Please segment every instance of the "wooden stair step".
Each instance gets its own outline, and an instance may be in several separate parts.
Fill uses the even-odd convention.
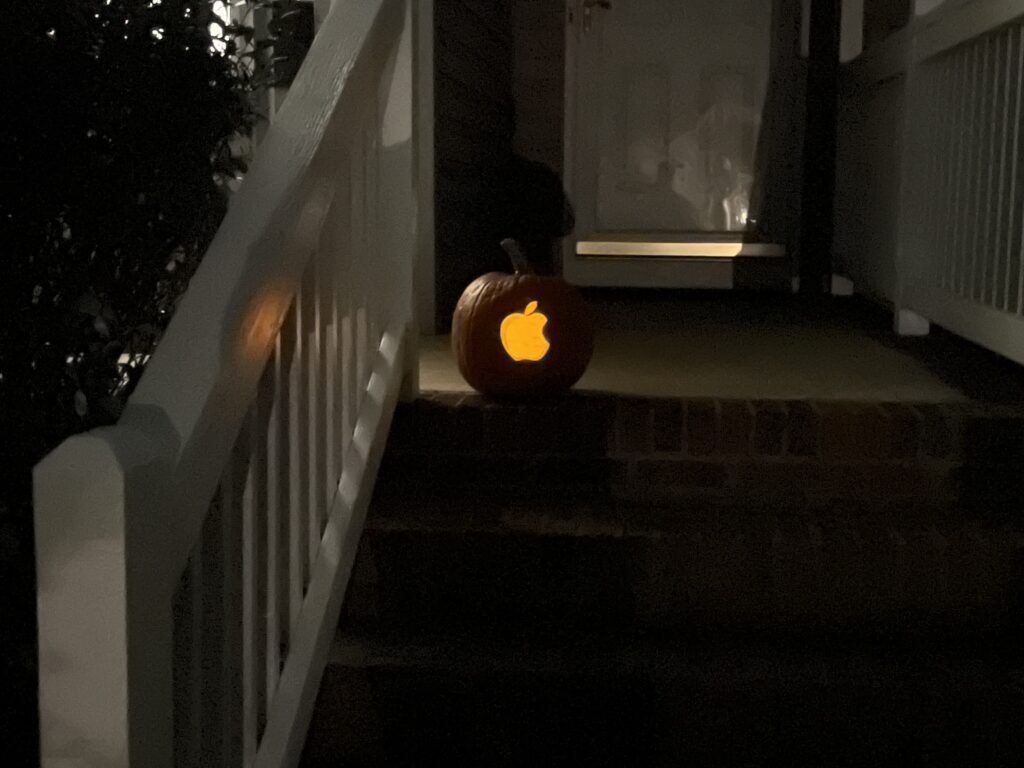
[[[838,627],[846,631],[966,632],[1024,627],[1024,536],[1018,527],[987,526],[964,520],[947,511],[930,518],[899,521],[871,515],[796,516],[746,509],[713,509],[666,520],[645,516],[638,525],[607,510],[605,516],[540,513],[475,516],[471,510],[460,515],[372,517],[359,548],[343,619],[354,626],[416,627],[427,621],[464,627],[501,625],[509,632],[524,624],[583,627],[620,624],[631,627],[747,627],[776,632],[787,627],[810,628]]]
[[[339,636],[327,668],[303,765],[312,768],[348,760],[347,765],[424,765],[437,761],[465,765],[916,765],[943,758],[958,764],[1005,764],[1024,744],[1016,718],[1024,705],[1021,660],[1006,646],[945,647],[932,643],[904,647],[835,645],[811,637],[783,643],[719,638],[669,644],[589,635],[518,640],[457,636],[386,639],[369,636]]]

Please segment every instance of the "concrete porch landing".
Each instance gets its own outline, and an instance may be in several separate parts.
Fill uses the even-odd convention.
[[[593,362],[576,389],[648,397],[705,397],[751,399],[799,399],[865,401],[961,402],[973,400],[1018,403],[1024,401],[1024,374],[1020,368],[937,328],[926,338],[900,339],[891,331],[891,314],[857,298],[810,299],[764,294],[694,294],[630,291],[588,292],[598,331]],[[448,335],[423,338],[420,359],[421,388],[426,391],[470,392],[454,364]]]

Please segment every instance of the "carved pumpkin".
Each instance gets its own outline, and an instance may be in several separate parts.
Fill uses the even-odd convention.
[[[483,394],[500,397],[526,397],[564,392],[579,380],[589,363],[593,349],[593,329],[588,309],[580,294],[560,277],[535,275],[514,243],[506,240],[503,245],[513,258],[515,274],[493,272],[479,277],[465,289],[454,311],[452,330],[453,351],[460,373],[471,386]]]

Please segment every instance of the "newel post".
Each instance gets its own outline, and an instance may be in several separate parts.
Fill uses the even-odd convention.
[[[156,455],[142,441],[123,429],[111,428],[68,439],[34,469],[34,509],[38,588],[40,749],[43,768],[66,765],[173,768],[172,597],[155,588],[155,563],[134,544],[137,528],[146,515],[144,505],[158,502],[161,492]]]

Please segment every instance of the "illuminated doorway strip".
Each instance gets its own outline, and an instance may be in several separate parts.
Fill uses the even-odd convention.
[[[742,257],[767,258],[779,258],[787,255],[784,246],[778,244],[719,241],[659,241],[654,238],[621,236],[604,237],[598,236],[593,239],[579,241],[576,246],[577,256],[594,257],[652,257],[718,259],[725,259]]]

